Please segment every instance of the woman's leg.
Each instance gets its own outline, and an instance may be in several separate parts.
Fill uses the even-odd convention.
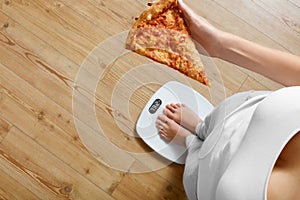
[[[230,114],[232,112],[242,104],[253,97],[265,94],[272,93],[269,91],[249,91],[245,92],[237,93],[227,98],[222,102],[204,119],[203,123],[198,123],[196,127],[196,134],[201,140],[205,140],[212,131],[216,125],[223,122],[226,116]]]

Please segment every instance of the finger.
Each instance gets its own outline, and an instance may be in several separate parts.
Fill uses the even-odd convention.
[[[189,7],[182,1],[184,0],[177,0],[179,9],[182,11],[185,16],[187,16],[187,12],[189,9]]]
[[[193,23],[193,19],[192,21],[193,17],[197,16],[196,15],[196,13],[186,4],[181,0],[178,1],[178,6],[181,11],[182,11],[184,18],[185,23],[186,21],[187,26],[190,26],[190,23]]]

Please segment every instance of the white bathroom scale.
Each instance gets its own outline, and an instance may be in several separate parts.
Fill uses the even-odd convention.
[[[206,115],[210,113],[214,107],[206,98],[201,95],[191,88],[181,83],[175,81],[171,81],[162,86],[150,99],[142,111],[137,122],[136,127],[137,132],[141,139],[148,145],[156,152],[167,159],[173,162],[180,164],[184,164],[186,157],[186,152],[187,148],[179,145],[172,141],[170,142],[166,142],[162,139],[158,133],[155,122],[159,114],[163,114],[163,110],[167,104],[174,103],[182,103],[193,109],[194,112],[202,119],[204,119]]]

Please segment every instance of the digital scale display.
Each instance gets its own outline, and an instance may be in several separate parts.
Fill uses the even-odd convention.
[[[161,105],[162,104],[162,100],[160,99],[156,99],[152,104],[149,109],[148,109],[151,114],[157,113],[156,112]]]

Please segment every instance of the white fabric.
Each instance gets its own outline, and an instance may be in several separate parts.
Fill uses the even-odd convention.
[[[186,138],[186,145],[188,148],[188,150],[183,178],[183,183],[187,196],[189,200],[198,200],[197,189],[198,175],[199,161],[199,155],[202,145],[206,139],[213,131],[218,124],[223,123],[227,116],[228,116],[235,110],[245,102],[250,100],[255,97],[262,95],[266,96],[273,92],[269,91],[255,91],[251,91],[243,92],[235,94],[227,98],[216,107],[214,109],[210,114],[205,117],[203,122],[199,123],[195,131],[196,135],[191,135]]]
[[[262,200],[266,199],[266,193],[269,177],[273,167],[280,153],[289,140],[300,130],[300,87],[292,87],[279,90],[271,94],[258,96],[251,99],[240,106],[225,118],[224,122],[217,125],[204,142],[199,153],[199,166],[198,171],[197,194],[199,200]]]

